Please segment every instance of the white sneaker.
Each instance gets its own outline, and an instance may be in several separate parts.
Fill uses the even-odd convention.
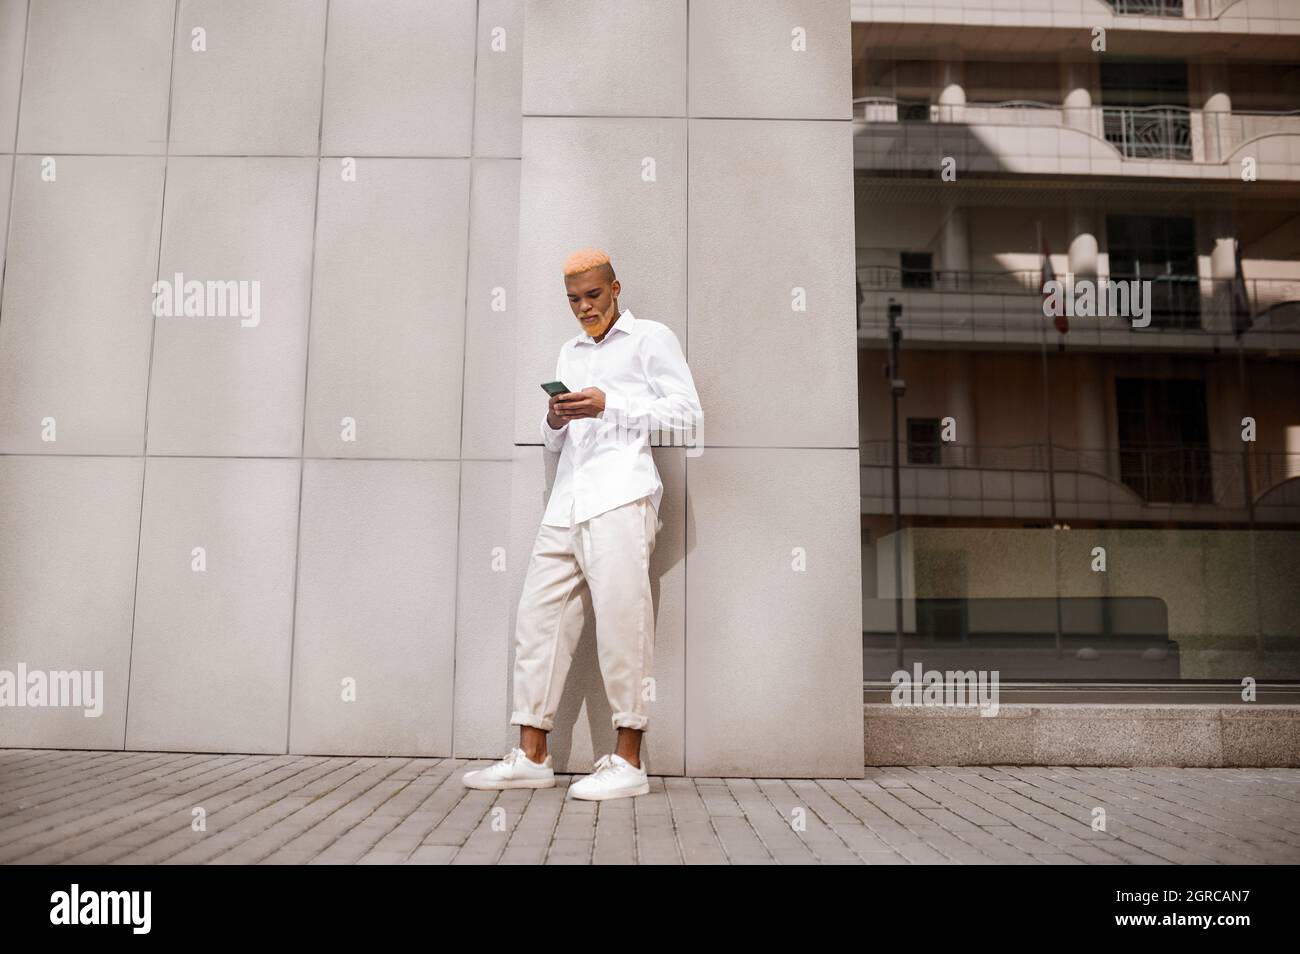
[[[615,753],[601,757],[595,764],[593,773],[578,780],[570,785],[569,792],[574,798],[599,800],[648,794],[649,790],[648,777],[643,766],[638,768]]]
[[[540,788],[553,787],[556,783],[551,757],[549,753],[543,763],[535,763],[529,759],[517,745],[502,759],[487,767],[465,773],[461,779],[468,788],[487,790],[498,790],[520,788]]]

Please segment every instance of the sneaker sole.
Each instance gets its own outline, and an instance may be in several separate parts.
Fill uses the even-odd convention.
[[[478,790],[501,790],[517,788],[540,788],[553,787],[557,784],[555,778],[549,779],[529,779],[494,782],[476,782],[462,780],[465,787]]]
[[[622,797],[631,797],[649,794],[649,785],[648,781],[633,789],[607,792],[595,794],[583,795],[575,792],[571,792],[571,797],[578,799],[589,800],[604,800]]]

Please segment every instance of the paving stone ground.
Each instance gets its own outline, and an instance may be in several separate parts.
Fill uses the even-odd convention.
[[[1107,768],[1064,766],[868,767],[864,779],[652,777],[649,795],[599,802],[566,798],[568,785],[581,775],[561,775],[555,789],[482,792],[464,788],[460,775],[491,760],[0,749],[0,864],[548,863],[553,864],[711,863],[990,864],[1300,864],[1300,769]],[[192,819],[202,816],[207,830],[193,831]],[[1104,812],[1105,829],[1093,828]]]

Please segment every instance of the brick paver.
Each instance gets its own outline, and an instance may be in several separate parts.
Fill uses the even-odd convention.
[[[0,753],[0,863],[152,864],[156,863],[271,864],[592,864],[680,863],[845,864],[1300,864],[1300,769],[1105,768],[1072,766],[928,766],[868,768],[863,779],[691,778],[652,776],[649,795],[594,803],[566,797],[574,775],[562,775],[554,789],[481,792],[464,788],[459,777],[489,760],[2,749]]]

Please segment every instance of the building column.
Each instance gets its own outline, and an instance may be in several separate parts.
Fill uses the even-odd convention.
[[[977,418],[974,395],[974,355],[967,351],[953,351],[946,354],[946,389],[945,416],[950,416],[955,420],[956,438],[954,450],[942,458],[945,464],[968,467],[979,467]]]
[[[943,122],[963,121],[964,117],[964,107],[966,103],[966,94],[964,86],[964,66],[960,51],[952,50],[938,63],[938,84],[940,91],[938,99],[939,108],[939,120]]]
[[[1210,273],[1211,285],[1208,314],[1203,317],[1203,325],[1218,331],[1231,331],[1231,282],[1236,272],[1235,256],[1236,230],[1230,208],[1217,208],[1210,213],[1210,225],[1214,242],[1210,256]]]
[[[1097,214],[1094,209],[1086,207],[1071,207],[1070,212],[1070,242],[1068,250],[1068,268],[1075,278],[1096,278],[1098,274],[1098,260],[1099,248],[1097,236]]]
[[[1216,229],[1215,243],[1211,253],[1211,278],[1215,280],[1216,291],[1221,286],[1221,282],[1235,277],[1235,237],[1230,234],[1225,235]]]
[[[1062,73],[1064,124],[1067,128],[1077,129],[1094,135],[1100,133],[1093,95],[1095,66],[1091,63],[1079,61],[1065,61],[1061,63]]]
[[[967,209],[963,206],[954,205],[944,210],[945,217],[940,237],[940,261],[937,269],[941,272],[941,288],[946,291],[969,291],[970,256],[967,223]]]
[[[1076,445],[1079,452],[1080,470],[1107,476],[1110,471],[1110,453],[1108,445],[1107,410],[1102,381],[1102,371],[1098,357],[1094,355],[1078,354],[1075,358],[1075,401]]]
[[[1232,295],[1232,281],[1236,273],[1236,237],[1233,229],[1226,227],[1215,230],[1214,245],[1211,252],[1210,265],[1212,284],[1210,297],[1212,304],[1210,315],[1203,317],[1202,324],[1206,324],[1205,317],[1210,318],[1217,330],[1230,331],[1232,327],[1231,307]]]
[[[1201,96],[1201,124],[1204,155],[1198,158],[1207,162],[1223,162],[1235,146],[1231,130],[1231,116],[1232,104],[1228,90],[1226,64],[1222,61],[1201,62],[1199,67]]]

